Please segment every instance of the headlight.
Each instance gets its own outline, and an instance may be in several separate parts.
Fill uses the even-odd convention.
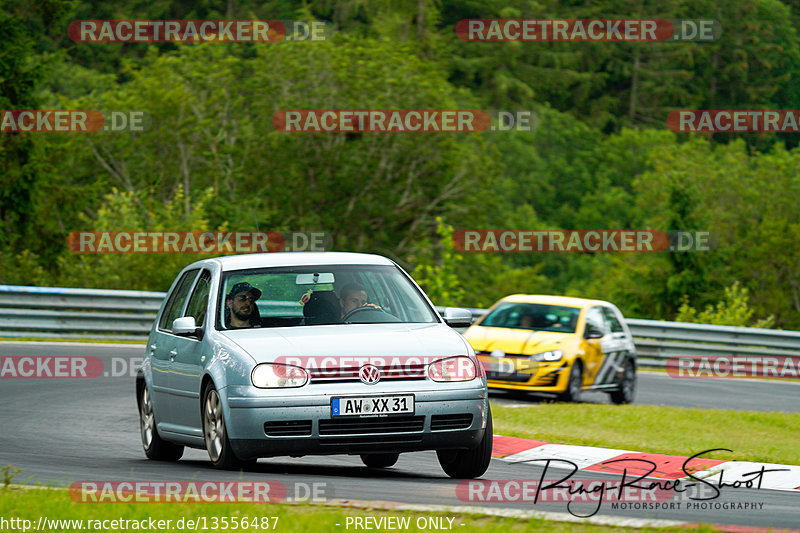
[[[556,361],[560,360],[563,356],[563,351],[559,350],[554,350],[531,355],[529,358],[534,361]]]
[[[446,382],[469,381],[473,379],[477,376],[477,370],[473,361],[469,357],[463,356],[456,356],[435,361],[428,366],[428,377],[434,381],[439,382]]]
[[[303,387],[308,381],[308,374],[306,370],[300,367],[289,365],[274,363],[264,363],[256,366],[251,373],[251,380],[254,386],[258,388],[284,388]]]

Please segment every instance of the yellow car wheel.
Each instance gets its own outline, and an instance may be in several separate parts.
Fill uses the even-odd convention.
[[[573,363],[571,367],[565,391],[559,395],[559,399],[566,402],[579,402],[581,393],[583,379],[582,374],[583,369],[581,361],[576,359]]]

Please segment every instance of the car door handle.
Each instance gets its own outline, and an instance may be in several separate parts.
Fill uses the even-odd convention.
[[[169,354],[171,359],[174,359],[177,355],[177,351],[178,350],[174,349],[169,352]]]
[[[157,348],[157,345],[153,344],[149,345],[149,351],[151,355],[152,355]]]

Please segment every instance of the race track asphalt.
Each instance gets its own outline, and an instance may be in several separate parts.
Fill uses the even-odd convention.
[[[111,358],[118,358],[117,370],[124,376],[87,379],[0,379],[0,465],[13,465],[24,470],[14,482],[65,485],[81,480],[267,480],[283,482],[291,493],[299,484],[324,483],[326,498],[467,506],[474,505],[567,513],[565,503],[470,503],[459,500],[455,491],[459,482],[445,477],[433,452],[403,454],[394,468],[375,472],[364,467],[358,457],[343,455],[319,457],[261,459],[255,467],[242,473],[213,470],[204,450],[188,450],[178,463],[159,463],[146,460],[141,448],[132,372],[119,362],[142,356],[143,345],[118,345],[0,342],[0,356],[86,355],[100,357],[111,368]],[[800,412],[799,384],[747,381],[734,383],[723,379],[681,380],[662,374],[641,373],[636,403],[694,407]],[[598,515],[787,528],[800,526],[800,493],[726,487],[714,502],[763,504],[760,509],[744,511],[736,509],[707,510],[682,508],[669,510],[613,509],[610,503],[604,503]],[[542,474],[542,466],[493,460],[483,480],[538,480]],[[572,479],[619,479],[608,475],[579,472]],[[492,395],[493,401],[520,403],[520,398],[508,399],[501,393]],[[586,401],[605,401],[605,394],[586,394]],[[589,514],[595,503],[572,509],[580,514]],[[558,472],[552,466],[547,479],[553,479]]]

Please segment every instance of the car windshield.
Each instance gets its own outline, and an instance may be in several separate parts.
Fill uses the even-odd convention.
[[[549,331],[565,333],[574,333],[577,326],[578,319],[581,309],[574,307],[559,306],[546,304],[503,302],[494,309],[480,322],[480,326],[543,331]]]
[[[262,327],[279,327],[366,323],[430,323],[439,321],[434,312],[418,290],[396,266],[329,265],[268,268],[243,270],[224,273],[220,290],[217,329],[223,330]]]

